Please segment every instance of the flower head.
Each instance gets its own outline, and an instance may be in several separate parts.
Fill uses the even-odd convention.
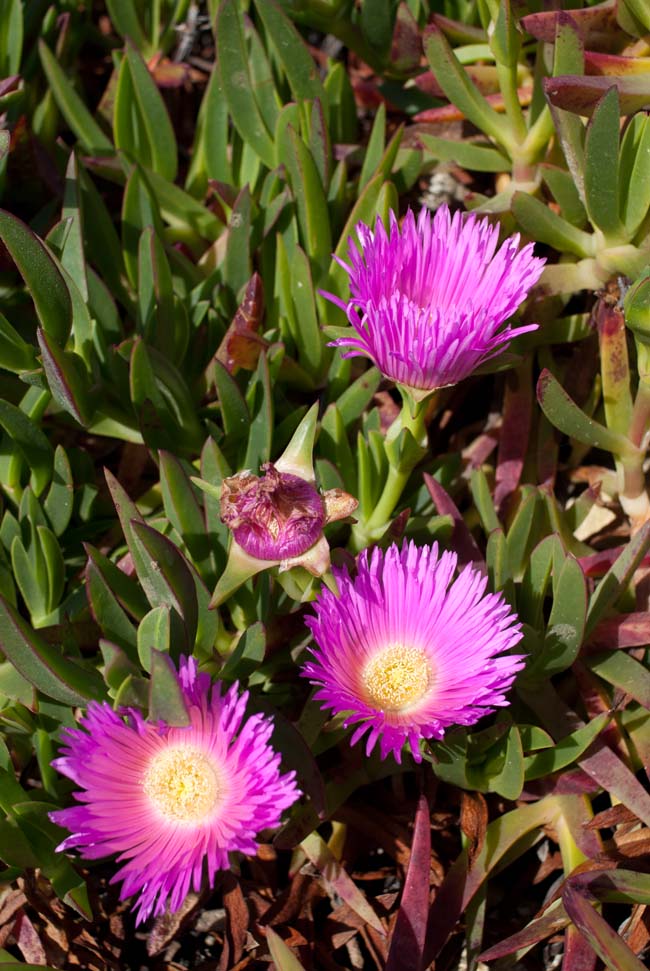
[[[301,555],[316,543],[325,523],[325,513],[322,499],[314,485],[297,475],[278,471],[271,462],[263,466],[263,478],[246,471],[223,480],[221,496],[221,519],[230,528],[237,543],[250,555],[263,560],[283,560]]]
[[[370,753],[378,741],[382,759],[391,751],[400,762],[402,746],[408,740],[415,759],[420,762],[419,739],[440,739],[450,725],[470,725],[506,702],[505,695],[525,661],[522,657],[505,653],[522,638],[520,626],[501,594],[485,593],[487,579],[469,565],[452,581],[458,558],[448,551],[439,556],[437,545],[418,548],[411,541],[400,549],[394,544],[385,553],[377,548],[360,554],[357,578],[351,579],[345,570],[334,570],[340,593],[338,597],[325,588],[314,605],[317,614],[306,621],[314,637],[313,659],[304,666],[303,673],[318,689],[314,697],[335,713],[348,713],[343,726],[359,723],[352,736],[352,745],[367,732],[366,753]]]
[[[282,573],[296,567],[302,568],[313,576],[322,576],[330,567],[330,548],[322,530],[326,524],[348,518],[359,504],[355,498],[339,489],[330,489],[321,493],[317,488],[312,454],[319,406],[315,404],[302,419],[282,455],[273,463],[268,462],[262,466],[262,477],[246,470],[225,478],[218,489],[201,479],[192,479],[201,488],[219,496],[222,520],[232,532],[228,561],[213,593],[210,606],[219,606],[244,582],[261,571],[275,567]]]
[[[117,713],[106,703],[91,702],[79,728],[64,730],[62,754],[52,764],[80,787],[75,795],[81,805],[51,813],[52,820],[72,833],[57,849],[78,848],[88,860],[116,853],[121,866],[112,881],[123,881],[121,899],[137,893],[137,923],[164,912],[168,901],[172,911],[178,910],[191,887],[199,891],[205,863],[211,884],[217,870],[228,869],[230,852],[256,853],[256,833],[277,826],[282,812],[299,797],[293,773],[280,775],[280,757],[268,744],[273,728],[271,720],[259,714],[244,718],[248,694],[239,695],[235,684],[225,691],[206,674],[198,673],[195,659],[181,659],[178,679],[190,715],[190,724],[182,728],[147,722],[139,712]]]
[[[347,303],[330,294],[324,294],[345,311],[356,335],[340,337],[332,343],[347,349],[344,356],[367,355],[384,375],[421,397],[433,390],[457,383],[497,353],[516,335],[536,329],[536,323],[517,328],[502,325],[512,316],[542,272],[544,260],[533,257],[532,243],[519,249],[519,235],[508,238],[497,251],[499,228],[470,214],[465,220],[459,211],[452,218],[446,205],[433,216],[423,207],[417,220],[410,209],[401,229],[391,211],[389,233],[378,217],[374,232],[362,222],[356,228],[362,252],[350,239],[349,264],[339,261],[349,274],[351,295]]]

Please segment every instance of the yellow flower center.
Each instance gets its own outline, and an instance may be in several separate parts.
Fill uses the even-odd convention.
[[[432,677],[431,663],[426,653],[419,648],[396,645],[382,650],[369,661],[362,674],[362,682],[368,699],[372,705],[381,710],[391,712],[399,712],[419,701],[429,688]]]
[[[206,818],[213,810],[222,792],[219,775],[214,765],[202,750],[196,747],[179,745],[167,747],[156,754],[147,768],[143,782],[144,791],[161,815],[170,821],[188,824],[197,824]]]

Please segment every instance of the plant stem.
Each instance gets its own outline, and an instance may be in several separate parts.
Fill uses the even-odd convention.
[[[354,527],[352,540],[354,547],[358,550],[381,537],[389,524],[391,515],[400,499],[415,463],[408,465],[390,465],[381,495],[371,514],[366,520],[362,520]],[[403,429],[407,429],[420,446],[426,442],[426,431],[424,419],[429,398],[415,403],[409,399],[408,393],[403,393],[403,405],[399,416],[391,426],[386,437],[387,444],[396,440]]]
[[[500,89],[504,99],[504,105],[507,117],[510,124],[515,141],[520,145],[524,143],[527,135],[527,129],[523,111],[521,107],[517,85],[517,63],[511,66],[496,64]]]

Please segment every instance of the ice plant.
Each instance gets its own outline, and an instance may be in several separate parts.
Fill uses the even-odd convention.
[[[419,548],[411,542],[400,548],[393,544],[385,553],[378,548],[360,554],[357,576],[352,580],[346,570],[334,570],[340,596],[325,588],[314,605],[316,614],[306,621],[314,636],[313,659],[304,664],[303,673],[318,689],[314,697],[336,714],[345,713],[344,727],[357,724],[351,738],[352,745],[367,733],[366,750],[368,755],[378,742],[382,759],[392,752],[399,762],[403,745],[408,741],[415,760],[421,761],[420,739],[441,739],[449,725],[471,725],[497,707],[507,705],[506,694],[525,659],[507,652],[523,637],[515,616],[501,594],[486,593],[487,578],[468,565],[454,581],[457,555],[448,551],[439,556],[437,544]]]
[[[239,694],[236,684],[225,690],[207,675],[198,673],[195,659],[181,659],[178,678],[191,723],[179,728],[145,720],[138,711],[116,712],[106,703],[91,702],[79,728],[64,729],[62,754],[52,764],[77,784],[76,797],[80,805],[51,813],[52,820],[72,832],[57,849],[77,848],[89,860],[116,853],[121,866],[112,881],[122,881],[121,899],[136,894],[137,923],[170,909],[177,911],[191,887],[199,891],[205,868],[211,884],[217,871],[229,868],[231,853],[255,854],[259,831],[277,826],[282,812],[299,797],[293,773],[280,774],[280,757],[268,743],[274,726],[269,718],[257,714],[244,718],[248,694]]]
[[[344,349],[344,356],[364,355],[370,358],[384,375],[408,390],[417,401],[434,390],[459,382],[486,361],[500,352],[514,336],[536,329],[536,323],[513,328],[507,323],[541,275],[545,260],[533,257],[533,244],[519,248],[519,234],[509,238],[498,248],[499,225],[492,226],[488,220],[456,212],[452,217],[447,206],[442,206],[433,217],[424,207],[417,218],[409,209],[401,229],[392,211],[388,233],[378,216],[374,231],[361,221],[356,228],[361,251],[350,238],[349,263],[338,260],[350,277],[350,298],[346,301],[331,294],[324,295],[344,310],[355,333],[338,337],[333,344]]]

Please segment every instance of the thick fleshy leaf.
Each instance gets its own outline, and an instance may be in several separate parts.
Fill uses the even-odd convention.
[[[114,150],[113,144],[100,127],[71,83],[66,73],[43,39],[39,39],[38,46],[40,59],[51,90],[57,105],[68,125],[86,151],[94,155],[113,154]]]
[[[20,220],[9,212],[0,209],[0,236],[15,263],[33,298],[36,311],[45,332],[63,348],[70,333],[72,321],[72,306],[69,292],[62,275],[55,261],[42,241]]]
[[[616,601],[632,578],[635,571],[643,559],[650,547],[650,523],[646,523],[635,535],[626,546],[597,586],[589,601],[585,634],[589,635],[609,607]]]
[[[266,31],[274,46],[290,85],[293,96],[298,102],[318,98],[324,100],[326,95],[320,80],[314,59],[310,55],[303,40],[289,18],[274,0],[255,0],[255,6],[259,13]]]
[[[54,456],[53,451],[48,439],[34,421],[21,409],[0,398],[0,425],[10,438],[21,456],[31,471],[31,482],[35,495],[40,495],[51,479]]]
[[[521,192],[515,192],[512,202],[512,210],[518,223],[526,233],[532,233],[536,240],[554,247],[562,252],[571,253],[581,258],[595,256],[595,241],[592,235],[577,228],[531,195]]]
[[[18,613],[0,596],[0,648],[21,674],[43,694],[66,705],[85,705],[90,698],[101,698],[103,693],[101,680],[93,669],[84,669],[65,657],[28,626]]]
[[[37,335],[44,369],[50,389],[55,400],[65,410],[81,425],[85,427],[89,424],[93,411],[89,395],[89,384],[83,361],[76,354],[61,349],[59,345],[47,335],[43,328],[38,328]]]
[[[628,455],[636,451],[627,438],[614,432],[587,416],[572,399],[549,370],[544,369],[539,378],[537,386],[537,395],[540,406],[551,423],[561,431],[586,445],[604,449],[618,456]]]
[[[547,748],[528,756],[524,760],[524,769],[526,781],[530,781],[538,778],[544,778],[574,763],[579,759],[605,727],[611,717],[610,713],[605,712],[560,741],[552,748]]]
[[[430,882],[431,835],[430,808],[426,797],[423,793],[419,798],[416,811],[410,859],[400,906],[391,939],[389,952],[386,964],[386,971],[409,971],[420,967],[426,931]]]
[[[268,926],[266,929],[266,938],[268,946],[276,971],[304,971],[304,967],[293,952],[272,927]]]
[[[602,98],[613,87],[617,89],[621,114],[630,115],[639,110],[647,109],[650,104],[650,75],[646,74],[617,76],[575,76],[571,75],[548,78],[543,81],[545,93],[552,105],[577,115],[591,116]]]
[[[142,57],[128,39],[120,68],[115,96],[113,127],[116,146],[142,165],[152,170],[171,182],[175,180],[177,169],[177,149],[174,131],[162,97]]]
[[[487,145],[466,141],[454,141],[423,131],[418,133],[418,141],[424,146],[426,154],[441,162],[453,162],[471,171],[498,172],[508,172],[511,168],[511,160],[500,151]]]
[[[1,313],[0,315],[0,367],[16,372],[34,370],[38,365],[34,346],[26,342]]]
[[[630,695],[645,708],[650,710],[650,673],[645,667],[632,657],[620,651],[590,657],[586,662],[589,668],[610,684]]]
[[[502,146],[507,146],[512,137],[508,127],[503,120],[480,94],[466,74],[441,30],[435,22],[426,28],[424,36],[424,48],[431,69],[449,101],[469,119],[480,130],[493,138]]]
[[[178,532],[201,575],[205,575],[206,582],[211,586],[216,579],[214,575],[215,565],[212,560],[209,539],[203,514],[197,495],[183,466],[173,454],[164,451],[159,454],[160,464],[160,477],[164,506],[171,523]]]
[[[605,237],[616,241],[626,237],[619,213],[619,185],[618,140],[620,121],[619,100],[616,88],[612,87],[598,103],[587,128],[585,147],[585,187],[586,207],[593,224],[604,233]]]
[[[270,134],[260,111],[253,89],[246,46],[242,13],[238,5],[225,0],[218,9],[215,26],[218,64],[222,87],[229,105],[233,122],[243,140],[249,144],[269,168],[274,168],[274,149]]]
[[[171,646],[171,609],[168,605],[164,604],[155,607],[143,617],[137,632],[137,651],[140,662],[146,671],[152,671],[152,651],[169,654]]]
[[[563,901],[566,911],[574,923],[609,969],[613,971],[644,971],[645,966],[623,940],[594,908],[586,893],[574,887],[569,880],[563,892]]]
[[[153,606],[171,605],[183,620],[183,625],[186,632],[187,646],[191,650],[195,639],[198,620],[198,607],[195,583],[191,572],[183,556],[174,544],[155,529],[141,521],[135,520],[130,523],[134,540],[141,544],[144,556],[148,558],[147,569],[138,575],[147,596]]]
[[[151,671],[149,717],[154,722],[160,720],[169,725],[185,726],[190,724],[190,718],[187,708],[184,694],[178,680],[174,666],[170,659],[166,654],[153,650],[151,656]]]

